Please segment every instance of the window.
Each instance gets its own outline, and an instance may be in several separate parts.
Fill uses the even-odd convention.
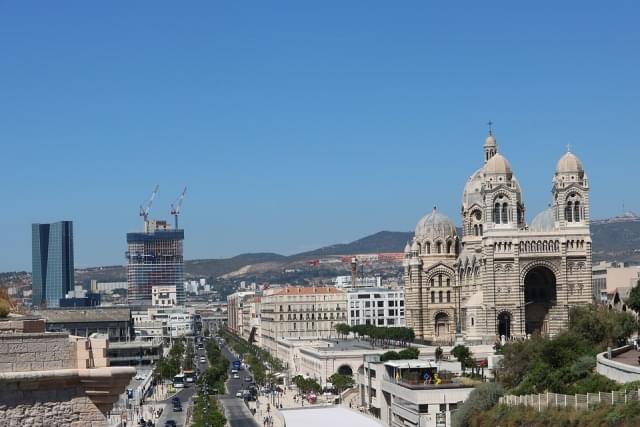
[[[429,254],[430,254],[430,242],[426,242],[425,246],[426,250],[426,253]]]
[[[566,206],[565,209],[565,218],[567,222],[572,222],[572,203],[573,202],[569,201]]]
[[[503,203],[502,208],[502,223],[506,224],[509,222],[508,219],[507,215],[508,213],[508,207],[507,203]]]
[[[447,278],[446,282],[446,286],[449,287],[450,287],[450,278]]]
[[[380,325],[384,325],[384,320],[385,319],[381,318],[377,320],[377,324]]]
[[[281,306],[280,304],[280,310],[281,312],[284,311],[283,308],[282,304]]]
[[[431,287],[434,287],[435,285],[435,283],[433,277],[430,281]]]
[[[296,324],[294,321],[293,325],[293,329],[296,330]]]
[[[471,321],[471,326],[474,326],[474,319],[472,316]]]
[[[577,200],[574,204],[574,211],[573,218],[574,222],[579,222],[580,220],[580,202],[578,201]]]
[[[439,302],[442,303],[443,301],[443,292],[441,291],[440,290],[438,294],[439,300]]]
[[[498,203],[497,202],[494,206],[493,215],[494,223],[496,224],[500,224],[500,204]]]
[[[451,293],[452,292],[448,291],[446,293],[446,299],[447,303],[451,302],[451,297],[450,299]]]
[[[442,242],[438,242],[436,244],[437,252],[439,255],[442,251]]]
[[[431,303],[435,303],[435,293],[433,290],[431,293]]]
[[[440,404],[439,407],[439,411],[441,412],[445,412],[446,410],[446,406],[448,405],[444,404]]]
[[[377,307],[383,307],[384,305],[384,301],[378,301],[377,303]]]
[[[404,305],[404,300],[401,300],[400,303],[400,307],[403,307]]]
[[[442,275],[438,275],[438,286],[441,287],[442,287],[443,282],[442,277]]]

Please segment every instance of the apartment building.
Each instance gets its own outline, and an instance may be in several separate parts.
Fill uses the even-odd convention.
[[[347,323],[346,302],[346,293],[334,287],[290,287],[276,290],[261,297],[261,335],[262,345],[274,355],[276,352],[278,338],[299,339],[336,337],[335,323]]]

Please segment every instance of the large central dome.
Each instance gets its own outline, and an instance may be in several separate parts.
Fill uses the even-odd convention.
[[[435,208],[432,212],[422,218],[418,223],[416,227],[415,236],[418,241],[429,240],[433,241],[438,238],[444,239],[454,237],[456,234],[456,227],[452,220]]]

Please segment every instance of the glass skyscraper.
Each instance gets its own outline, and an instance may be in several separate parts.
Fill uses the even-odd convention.
[[[32,224],[32,305],[40,307],[55,308],[60,306],[59,302],[74,286],[73,226],[71,221],[63,221],[49,224]]]
[[[127,242],[128,250],[126,254],[128,262],[128,300],[130,305],[151,305],[153,286],[175,286],[177,305],[183,305],[185,301],[184,282],[184,268],[183,249],[184,231],[180,229],[176,230],[170,230],[165,222],[155,221],[149,231],[127,233]],[[156,223],[163,227],[157,228]]]

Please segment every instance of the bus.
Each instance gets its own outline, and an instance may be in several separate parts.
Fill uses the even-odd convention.
[[[174,388],[184,388],[185,386],[185,376],[183,373],[177,374],[179,375],[174,376],[173,383]]]

